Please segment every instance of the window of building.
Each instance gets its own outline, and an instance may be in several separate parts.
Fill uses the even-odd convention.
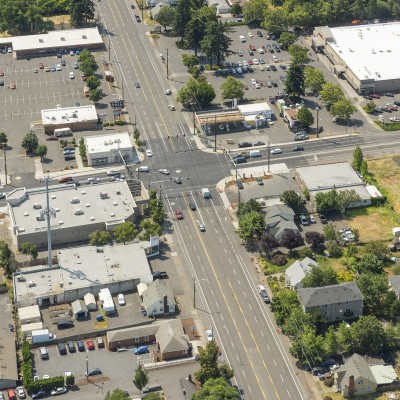
[[[135,343],[139,343],[139,337],[135,337],[134,340]]]
[[[149,336],[144,336],[144,341],[149,341]]]
[[[160,310],[161,313],[163,310],[163,308],[158,309]]]

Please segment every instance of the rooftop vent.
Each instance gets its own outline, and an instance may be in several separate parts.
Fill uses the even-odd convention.
[[[65,223],[63,222],[65,221],[62,220],[58,221],[59,226],[60,225],[63,225]]]
[[[84,33],[82,36],[82,39],[87,39],[87,37]]]
[[[25,228],[23,227],[19,227],[18,230],[18,232],[25,232]]]
[[[90,207],[90,203],[85,203],[85,207]]]
[[[44,43],[44,40],[41,38],[39,38],[39,41],[40,43]]]
[[[60,37],[61,41],[65,41],[66,40],[65,37],[61,37],[61,39]]]
[[[40,203],[34,203],[33,206],[34,209],[41,209],[42,207]]]
[[[84,214],[83,210],[79,209],[76,209],[74,213],[74,215],[83,215]]]
[[[81,192],[82,195],[85,195],[86,193],[85,189],[84,191],[83,189]]]
[[[118,202],[114,201],[113,204],[115,206],[119,205],[118,204]]]
[[[52,195],[51,198],[52,199],[56,199],[56,195]]]
[[[24,212],[24,216],[29,216],[29,212]]]
[[[115,213],[111,212],[113,213],[110,213],[111,218],[112,217],[115,217]]]
[[[60,208],[57,207],[53,209],[56,211],[57,212],[61,211],[60,210]]]
[[[80,202],[79,198],[73,197],[71,200],[71,204],[75,204],[80,203]]]
[[[90,221],[94,221],[95,219],[94,215],[93,217],[92,215],[90,218]]]

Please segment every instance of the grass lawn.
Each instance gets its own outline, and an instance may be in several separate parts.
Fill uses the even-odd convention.
[[[378,393],[374,394],[356,397],[359,398],[361,399],[359,400],[386,400],[390,399],[384,394]],[[342,400],[346,399],[340,394],[342,393],[335,393],[329,392],[331,393],[324,393],[324,396],[329,396],[333,399],[331,400]]]

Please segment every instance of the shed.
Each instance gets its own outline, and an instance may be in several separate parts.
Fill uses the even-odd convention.
[[[148,288],[148,285],[145,283],[139,283],[137,286],[138,293],[141,298],[143,294]]]
[[[43,328],[43,323],[41,322],[36,322],[34,323],[26,324],[22,324],[21,327],[21,332],[23,336],[26,335],[31,335],[32,333],[32,331],[38,330],[42,330]]]
[[[18,309],[19,317],[21,325],[26,324],[38,322],[42,321],[41,320],[41,315],[40,310],[38,305],[34,305],[32,306],[22,307]]]
[[[94,294],[92,293],[86,293],[84,296],[84,301],[86,306],[89,311],[98,309],[97,308],[97,305]]]
[[[77,300],[71,303],[74,318],[77,320],[80,319],[87,318],[88,312],[87,308],[84,301],[82,300]]]

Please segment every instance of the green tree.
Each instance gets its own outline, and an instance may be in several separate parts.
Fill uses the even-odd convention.
[[[339,235],[338,231],[336,229],[335,225],[332,223],[327,223],[323,228],[324,235],[326,239],[327,240],[331,240],[335,241],[338,239]]]
[[[130,398],[128,394],[124,391],[120,389],[114,389],[112,393],[108,392],[107,393],[104,399],[105,400],[129,400]]]
[[[340,86],[332,83],[328,82],[323,85],[321,90],[319,93],[323,102],[327,105],[330,106],[339,101],[340,100],[344,99],[344,95],[342,90]]]
[[[304,241],[299,231],[287,230],[282,234],[280,242],[281,246],[282,246],[290,250],[290,251],[294,249],[303,245],[304,245]]]
[[[30,132],[24,136],[21,146],[27,153],[35,153],[39,143],[39,141],[37,137],[34,133]]]
[[[270,32],[274,32],[274,33],[286,31],[288,30],[288,27],[291,23],[290,19],[285,11],[282,7],[278,7],[274,8],[270,7],[271,8],[266,9],[264,13],[264,20],[262,23],[263,28]]]
[[[93,75],[95,71],[97,71],[99,67],[96,61],[92,55],[91,57],[87,57],[80,63],[79,68],[80,70],[88,76],[92,76]]]
[[[160,393],[150,393],[146,394],[143,398],[143,400],[164,400],[161,397]]]
[[[309,61],[308,52],[308,48],[300,46],[296,44],[293,44],[289,46],[288,51],[291,57],[292,63],[301,65],[306,63]]]
[[[307,129],[314,123],[314,117],[310,110],[309,109],[305,107],[302,107],[298,110],[297,117],[298,120],[302,126]]]
[[[321,89],[325,83],[325,79],[323,73],[318,69],[313,68],[309,66],[308,66],[306,67],[305,68],[305,74],[304,83],[305,87],[309,89],[314,93],[318,93]]]
[[[206,108],[209,106],[216,96],[214,89],[207,81],[205,77],[202,76],[197,79],[191,78],[187,81],[186,86],[180,89],[177,96],[177,101],[182,104],[185,108],[189,108],[196,98],[196,103],[198,103],[201,108]]]
[[[243,15],[245,20],[248,24],[250,23],[261,24],[265,11],[268,7],[268,1],[266,0],[248,0],[250,1],[246,2],[243,8]]]
[[[147,385],[149,381],[149,377],[147,371],[143,368],[141,364],[139,364],[139,366],[135,369],[135,373],[133,381],[134,384],[137,388],[141,392],[143,388]]]
[[[233,16],[242,14],[243,10],[242,11],[242,7],[239,3],[235,3],[231,6],[230,11],[230,12]]]
[[[88,23],[90,21],[94,20],[95,16],[95,6],[93,0],[75,0],[70,3],[70,17],[71,25],[75,27],[81,26]]]
[[[311,314],[303,312],[302,308],[297,307],[297,308],[292,309],[289,316],[283,325],[282,332],[286,335],[291,338],[295,338],[302,334],[306,327],[312,327],[312,319]]]
[[[127,242],[133,241],[136,238],[137,234],[137,230],[135,226],[132,222],[128,221],[127,221],[123,223],[114,228],[113,233],[117,242],[125,244]]]
[[[205,33],[205,26],[203,21],[201,17],[196,14],[190,20],[186,27],[185,36],[185,40],[190,47],[194,49],[195,54],[196,58],[200,44],[204,37]]]
[[[140,224],[140,228],[142,229],[142,233],[139,235],[139,239],[142,240],[150,240],[150,236],[161,236],[162,232],[162,229],[160,225],[156,222],[149,218],[142,220]]]
[[[289,289],[283,288],[278,291],[274,296],[271,302],[271,309],[274,313],[275,318],[276,322],[279,326],[283,326],[289,317],[291,313],[295,308],[299,308],[300,304],[299,299],[296,292]]]
[[[338,196],[338,192],[334,189],[327,192],[320,192],[316,194],[315,198],[316,208],[318,212],[327,213],[340,210],[339,209]]]
[[[239,208],[237,212],[237,215],[239,218],[248,213],[254,211],[259,212],[257,213],[261,212],[261,206],[259,202],[258,202],[254,199],[250,199],[250,200],[246,202],[242,202],[239,204]]]
[[[352,335],[350,328],[346,326],[345,322],[341,322],[337,330],[338,351],[339,355],[341,353],[347,353],[351,351]]]
[[[239,400],[241,397],[239,393],[235,387],[229,385],[225,379],[221,377],[222,378],[211,379],[207,380],[201,388],[201,389],[192,395],[192,400]]]
[[[350,118],[352,114],[356,112],[356,107],[352,104],[350,100],[344,98],[332,104],[330,111],[331,115],[335,116],[339,120],[344,121],[348,121]]]
[[[221,86],[221,95],[223,100],[231,99],[229,100],[235,99],[242,100],[244,96],[244,84],[237,79],[231,76],[228,76],[224,81]]]
[[[383,316],[390,321],[394,322],[393,323],[397,322],[397,318],[399,317],[400,313],[400,301],[397,297],[395,293],[393,291],[389,290],[386,294],[385,298],[383,302]]]
[[[4,241],[0,241],[0,267],[4,269],[6,275],[10,275],[13,271],[13,254],[10,249],[8,244]]]
[[[35,152],[36,156],[40,157],[40,161],[43,162],[43,160],[46,155],[48,150],[47,146],[43,145],[39,145],[36,150]]]
[[[259,239],[258,238],[257,246],[260,253],[264,253],[267,257],[269,257],[271,253],[275,248],[279,247],[279,243],[275,236],[271,234],[267,234],[266,232],[263,232]]]
[[[286,77],[285,84],[285,90],[290,96],[299,97],[305,95],[304,84],[304,69],[303,65],[295,63],[291,63]]]
[[[354,267],[356,271],[360,274],[365,274],[369,273],[376,274],[383,274],[384,272],[384,265],[382,261],[374,254],[365,254],[355,265]]]
[[[384,329],[380,321],[374,316],[361,316],[357,321],[352,324],[350,328],[352,339],[352,351],[356,352],[363,355],[372,354],[381,354],[386,346],[386,337]]]
[[[100,78],[99,80],[96,76],[89,76],[87,79],[86,83],[90,90],[94,90],[98,88],[101,84]]]
[[[321,267],[312,265],[310,272],[308,272],[303,280],[303,286],[306,288],[322,287],[325,286],[334,285],[339,283],[337,274],[336,273],[331,266],[323,266]]]
[[[388,279],[386,275],[378,275],[370,273],[364,273],[359,276],[357,283],[360,290],[364,297],[363,304],[366,313],[374,315],[382,315],[384,311],[383,307],[389,288]]]
[[[0,132],[0,148],[2,148],[7,145],[8,141],[8,138],[6,133],[4,132]]]
[[[93,89],[95,90],[91,90],[90,93],[89,99],[95,103],[97,103],[103,96],[103,91],[100,89]]]
[[[302,197],[293,190],[288,190],[284,191],[279,200],[289,207],[292,208],[296,215],[300,214],[303,211],[304,207],[304,202]]]
[[[153,199],[151,200],[150,201],[150,211],[153,221],[157,223],[157,224],[161,226],[164,222],[164,210],[162,201],[158,199]]]
[[[27,255],[31,257],[31,261],[33,259],[36,259],[38,255],[37,245],[33,243],[29,242],[26,242],[21,245],[21,249],[20,250],[22,254]]]
[[[231,37],[228,35],[232,32],[232,28],[227,23],[223,23],[220,21],[216,21],[212,20],[207,22],[205,33],[204,37],[201,42],[201,46],[202,50],[206,56],[210,59],[210,68],[212,68],[213,61],[214,59],[219,66],[223,60],[224,61],[225,57],[231,54],[229,48],[232,41]]]
[[[325,244],[326,249],[330,256],[331,257],[335,258],[339,258],[342,256],[343,252],[342,248],[338,243],[337,241],[326,241]]]
[[[355,150],[354,148],[353,157],[352,166],[354,170],[360,171],[362,161],[364,160],[363,155],[363,153],[360,147],[358,146],[356,146]]]
[[[244,240],[248,243],[252,243],[255,240],[260,237],[265,227],[265,223],[263,215],[258,212],[254,211],[246,214],[241,217],[239,221],[239,227],[240,231],[239,234],[240,238]]]
[[[375,102],[373,101],[368,101],[364,108],[364,109],[368,114],[372,114],[376,108],[377,107]]]
[[[87,60],[94,60],[94,57],[92,53],[88,50],[82,50],[79,55],[78,58],[78,62],[81,63],[85,62]]]
[[[159,11],[155,17],[156,22],[160,24],[166,31],[167,27],[171,27],[174,25],[175,17],[176,19],[175,13],[175,9],[172,7],[168,5],[164,5]]]
[[[297,37],[294,33],[290,32],[282,32],[279,38],[279,43],[280,43],[286,48],[288,48],[297,41]]]
[[[89,234],[88,239],[89,237],[89,244],[92,246],[103,246],[112,242],[112,240],[111,235],[108,233],[110,232],[97,230]]]
[[[178,0],[175,10],[174,31],[182,40],[185,34],[186,26],[191,19],[193,11],[193,4],[192,0]]]
[[[339,352],[340,344],[339,345],[338,335],[337,335],[333,326],[330,326],[325,334],[324,347],[325,352],[328,357],[332,357],[336,356]]]
[[[304,365],[309,363],[311,359],[314,366],[319,365],[326,357],[324,345],[324,339],[322,336],[316,335],[315,331],[310,327],[305,327],[302,333],[298,335],[292,343],[290,350],[291,355],[295,357]]]
[[[314,231],[307,231],[305,235],[305,240],[307,244],[311,245],[311,247],[315,247],[314,248],[324,243],[325,239],[324,235],[318,232]]]
[[[357,203],[361,203],[361,198],[356,191],[352,189],[353,190],[343,190],[337,193],[336,202],[337,200],[337,209],[340,210],[345,210],[351,206],[351,204]],[[355,237],[356,236],[356,232],[353,232]]]
[[[200,349],[198,357],[199,358],[200,368],[199,370],[195,372],[195,376],[201,385],[204,385],[205,382],[210,379],[214,379],[220,377],[220,372],[218,366],[218,346],[215,341],[211,341],[207,343],[205,348]]]
[[[381,241],[377,240],[367,242],[364,247],[366,253],[374,254],[380,260],[384,260],[387,256],[389,253],[389,249],[385,243]]]

